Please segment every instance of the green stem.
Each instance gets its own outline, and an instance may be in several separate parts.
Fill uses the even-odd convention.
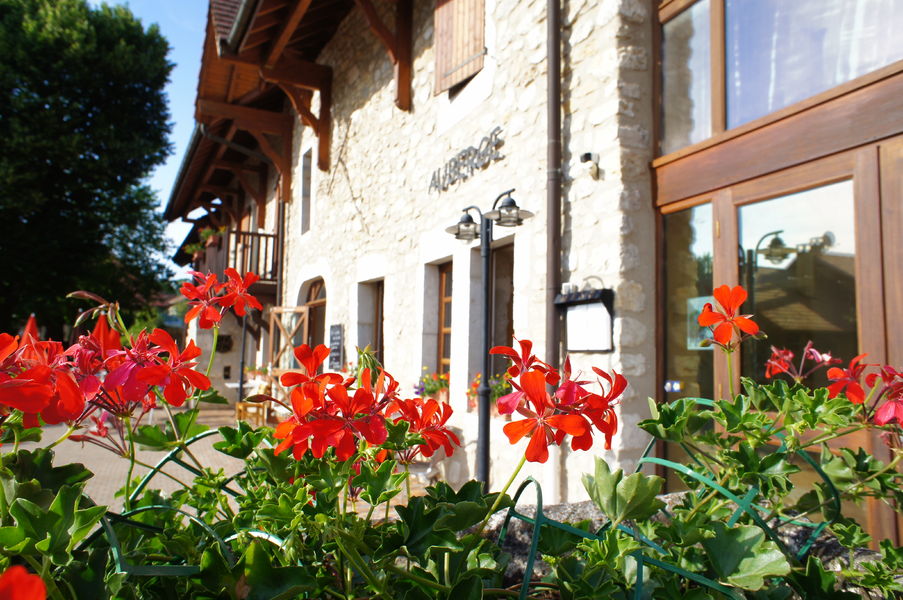
[[[409,463],[404,463],[405,471],[406,476],[405,479],[407,497],[407,501],[409,504],[411,497],[411,491],[410,478]]]
[[[157,472],[166,477],[177,483],[187,489],[190,489],[191,486],[179,479],[173,475],[162,470],[163,469],[158,469]],[[155,466],[149,464],[139,460],[136,457],[135,464],[152,470],[156,468]]]
[[[698,511],[701,508],[709,501],[720,493],[717,489],[713,489],[710,493],[699,502],[684,518],[685,521],[689,521]],[[730,476],[730,472],[725,472],[719,480],[717,485],[723,487],[729,478]],[[612,527],[616,527],[615,523]]]
[[[133,473],[136,462],[135,447],[131,425],[131,419],[129,416],[125,416],[124,418],[129,447],[129,465],[125,487],[124,507],[125,511],[130,509],[130,499]]]
[[[66,600],[50,575],[48,567],[49,565],[45,556],[40,564],[34,557],[27,555],[22,555],[22,556],[45,583],[49,593],[52,598],[58,598],[61,600]]]
[[[47,447],[47,449],[53,448],[61,443],[70,437],[72,433],[76,430],[75,425],[68,427],[66,432],[62,436]],[[16,441],[18,444],[18,439]]]
[[[821,444],[848,434],[856,432],[866,428],[868,425],[862,424],[840,432],[830,432],[814,438],[807,443],[800,446],[800,450],[816,445]]]
[[[499,493],[489,511],[477,531],[477,537],[481,536],[490,518],[494,514],[508,490],[513,483],[515,479],[526,462],[526,454],[521,459],[516,468],[508,480],[503,488]]]
[[[19,432],[18,427],[14,427],[13,429],[14,441],[13,452],[14,454],[18,452],[19,448],[20,441],[19,436]]]
[[[487,588],[483,590],[483,596],[500,596],[515,597],[519,597],[519,593],[510,590],[498,588]]]
[[[735,397],[734,394],[734,380],[733,376],[732,351],[726,351],[727,365],[727,371],[729,388],[730,400],[733,401]]]
[[[219,326],[214,324],[213,331],[213,340],[209,359],[205,374],[209,378],[210,373],[212,369],[213,364],[216,353],[216,348],[218,339],[219,331]]]
[[[449,588],[437,582],[424,578],[409,571],[391,564],[385,566],[386,570],[391,571],[403,576],[405,578],[427,587],[441,591],[448,592]]]

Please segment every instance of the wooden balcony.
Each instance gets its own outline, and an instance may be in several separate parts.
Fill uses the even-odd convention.
[[[230,231],[228,243],[228,264],[241,273],[254,272],[260,276],[261,281],[275,282],[278,275],[278,265],[277,238],[276,234],[239,231]]]
[[[227,266],[233,267],[240,273],[252,272],[260,275],[260,280],[251,287],[251,292],[264,297],[272,296],[274,301],[279,272],[278,263],[280,253],[277,245],[278,241],[276,234],[242,231],[230,231],[227,243]]]

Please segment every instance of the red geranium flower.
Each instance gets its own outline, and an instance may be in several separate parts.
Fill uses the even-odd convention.
[[[772,345],[772,355],[766,362],[766,368],[765,377],[768,378],[784,373],[789,373],[792,367],[792,361],[794,357],[794,352],[784,349],[779,349]]]
[[[440,447],[444,449],[447,458],[453,454],[455,446],[460,446],[460,440],[446,425],[453,411],[449,404],[432,399],[413,398],[393,401],[391,408],[387,408],[388,416],[398,414],[394,422],[404,421],[409,423],[409,431],[420,435],[424,439],[424,443],[417,446],[416,451],[408,456],[404,456],[402,462],[411,462],[418,453],[429,459]]]
[[[166,362],[149,366],[143,369],[138,375],[139,379],[151,385],[164,387],[163,393],[166,400],[170,405],[178,407],[182,405],[194,389],[206,390],[210,388],[211,382],[207,376],[194,370],[198,362],[190,362],[201,354],[201,350],[190,339],[187,347],[180,353],[174,340],[165,330],[155,329],[149,336],[150,341],[165,351],[168,355]]]
[[[46,587],[40,576],[29,573],[23,566],[15,565],[7,569],[0,577],[0,600],[46,600]]]
[[[507,370],[508,375],[512,378],[516,377],[523,373],[533,369],[537,370],[545,375],[549,384],[554,386],[558,381],[558,375],[551,366],[544,362],[539,360],[536,356],[532,354],[532,340],[517,340],[521,348],[520,352],[516,351],[513,347],[501,346],[495,346],[490,350],[490,354],[500,354],[506,356],[512,361],[512,365]]]
[[[126,401],[132,403],[140,403],[149,392],[150,384],[139,375],[143,370],[160,362],[158,355],[164,350],[159,347],[152,347],[150,338],[147,332],[142,330],[133,341],[132,347],[111,353],[105,364],[109,372],[105,379],[104,384],[108,391],[114,388],[121,388],[121,394]]]
[[[511,444],[516,443],[525,436],[531,436],[525,454],[527,461],[544,463],[548,458],[548,446],[550,443],[561,444],[566,433],[576,437],[584,435],[589,426],[585,418],[578,414],[556,414],[556,410],[546,390],[546,378],[542,372],[534,370],[524,373],[519,380],[528,403],[532,405],[532,409],[526,406],[519,407],[518,412],[528,418],[506,424],[503,430]]]
[[[865,394],[860,382],[865,369],[871,365],[859,362],[867,355],[863,354],[853,358],[850,362],[849,367],[845,369],[834,367],[830,368],[827,373],[828,379],[834,382],[828,386],[829,393],[829,397],[834,399],[842,390],[849,400],[855,404],[861,404],[865,402]]]
[[[215,274],[203,274],[192,270],[191,275],[195,278],[196,283],[184,282],[180,289],[180,293],[189,300],[189,305],[193,307],[185,314],[185,322],[188,323],[195,318],[199,319],[199,327],[203,329],[210,329],[222,319],[222,311],[216,306],[219,301],[218,293],[223,289],[224,284],[220,284]]]
[[[741,285],[731,288],[725,284],[713,290],[713,294],[719,306],[719,310],[715,311],[711,303],[706,303],[702,312],[697,318],[699,326],[712,328],[714,341],[724,347],[728,347],[736,330],[741,337],[744,332],[750,335],[756,335],[759,331],[758,325],[750,319],[751,315],[737,315],[739,307],[747,300],[747,292]]]
[[[225,284],[226,290],[226,294],[220,298],[219,303],[224,307],[233,307],[236,315],[240,316],[244,316],[246,312],[246,305],[259,310],[263,310],[261,303],[252,295],[248,291],[251,285],[260,279],[258,275],[248,272],[243,279],[234,268],[227,268],[224,272],[228,279]]]

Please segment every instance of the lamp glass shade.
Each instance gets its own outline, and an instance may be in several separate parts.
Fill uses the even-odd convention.
[[[479,231],[477,225],[473,219],[469,214],[465,213],[460,219],[458,223],[446,229],[447,232],[455,236],[455,238],[459,240],[470,241],[479,238]]]
[[[485,217],[492,220],[498,225],[504,227],[512,227],[521,225],[525,219],[533,216],[532,212],[520,209],[513,198],[507,196],[502,200],[497,209],[487,212]]]

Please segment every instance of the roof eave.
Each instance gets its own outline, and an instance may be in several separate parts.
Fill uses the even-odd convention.
[[[185,215],[179,213],[176,206],[177,200],[180,194],[187,172],[203,136],[199,124],[195,123],[191,138],[187,149],[181,162],[164,214],[164,218],[168,221],[173,221]]]
[[[259,0],[243,0],[239,8],[235,21],[234,21],[229,35],[225,42],[229,50],[234,54],[238,53],[246,35],[248,27],[256,10]]]

